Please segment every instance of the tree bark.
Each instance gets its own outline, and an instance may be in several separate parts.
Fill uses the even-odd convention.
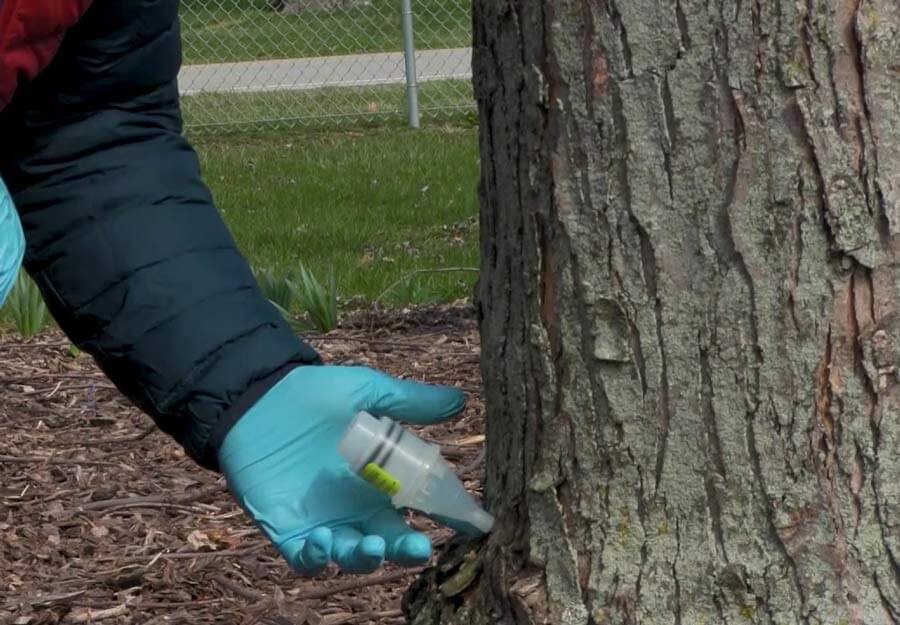
[[[900,56],[900,5],[894,0],[616,0],[533,2],[475,0],[474,75],[481,122],[482,273],[479,293],[488,429],[486,499],[499,524],[486,543],[476,548],[461,545],[411,591],[406,600],[410,621],[423,624],[774,624],[871,625],[900,623]]]

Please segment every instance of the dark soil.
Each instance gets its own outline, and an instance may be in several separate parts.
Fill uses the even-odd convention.
[[[196,466],[171,439],[156,429],[151,420],[128,404],[86,355],[73,355],[63,335],[51,333],[27,342],[8,336],[0,338],[0,622],[21,625],[60,623],[156,624],[191,623],[260,623],[292,625],[400,624],[400,597],[417,572],[389,566],[370,576],[345,575],[332,568],[316,578],[298,578],[231,499],[220,477]],[[330,364],[349,363],[370,365],[400,377],[458,386],[469,394],[469,406],[461,419],[418,433],[441,444],[446,458],[455,464],[472,491],[480,492],[483,460],[478,335],[470,307],[460,306],[357,315],[328,336],[307,337]],[[451,533],[421,518],[410,518],[414,527],[430,532],[436,544],[435,561]]]

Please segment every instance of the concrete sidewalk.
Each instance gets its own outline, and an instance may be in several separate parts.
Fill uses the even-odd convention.
[[[352,87],[406,83],[403,52],[391,52],[355,55],[183,66],[179,76],[180,91],[184,95],[203,93],[284,91],[289,90],[308,90],[332,87]],[[458,49],[424,50],[416,53],[417,82],[447,79],[471,79],[471,47]]]

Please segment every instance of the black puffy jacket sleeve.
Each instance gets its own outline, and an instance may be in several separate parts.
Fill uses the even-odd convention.
[[[246,262],[222,220],[202,179],[197,157],[182,134],[176,80],[180,56],[176,0],[97,0],[80,24],[67,34],[57,58],[39,78],[19,91],[12,105],[0,115],[0,170],[20,212],[27,239],[26,267],[41,289],[52,314],[72,342],[93,356],[113,383],[204,467],[217,470],[216,450],[228,428],[252,402],[294,366],[319,363],[317,354],[294,335],[275,308],[263,297]]]

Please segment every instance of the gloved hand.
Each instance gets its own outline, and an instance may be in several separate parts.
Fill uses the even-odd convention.
[[[19,218],[10,195],[1,177],[0,180],[0,307],[4,304],[15,282],[19,272],[24,254],[25,244],[24,237]]]
[[[347,573],[371,573],[386,560],[406,567],[427,563],[433,547],[427,535],[412,531],[387,497],[351,471],[337,447],[347,427],[360,410],[414,424],[431,424],[453,417],[463,410],[466,396],[456,389],[429,386],[396,379],[367,367],[305,366],[293,370],[243,415],[227,434],[217,456],[231,493],[293,568],[300,574],[312,575],[322,571],[332,560]]]

